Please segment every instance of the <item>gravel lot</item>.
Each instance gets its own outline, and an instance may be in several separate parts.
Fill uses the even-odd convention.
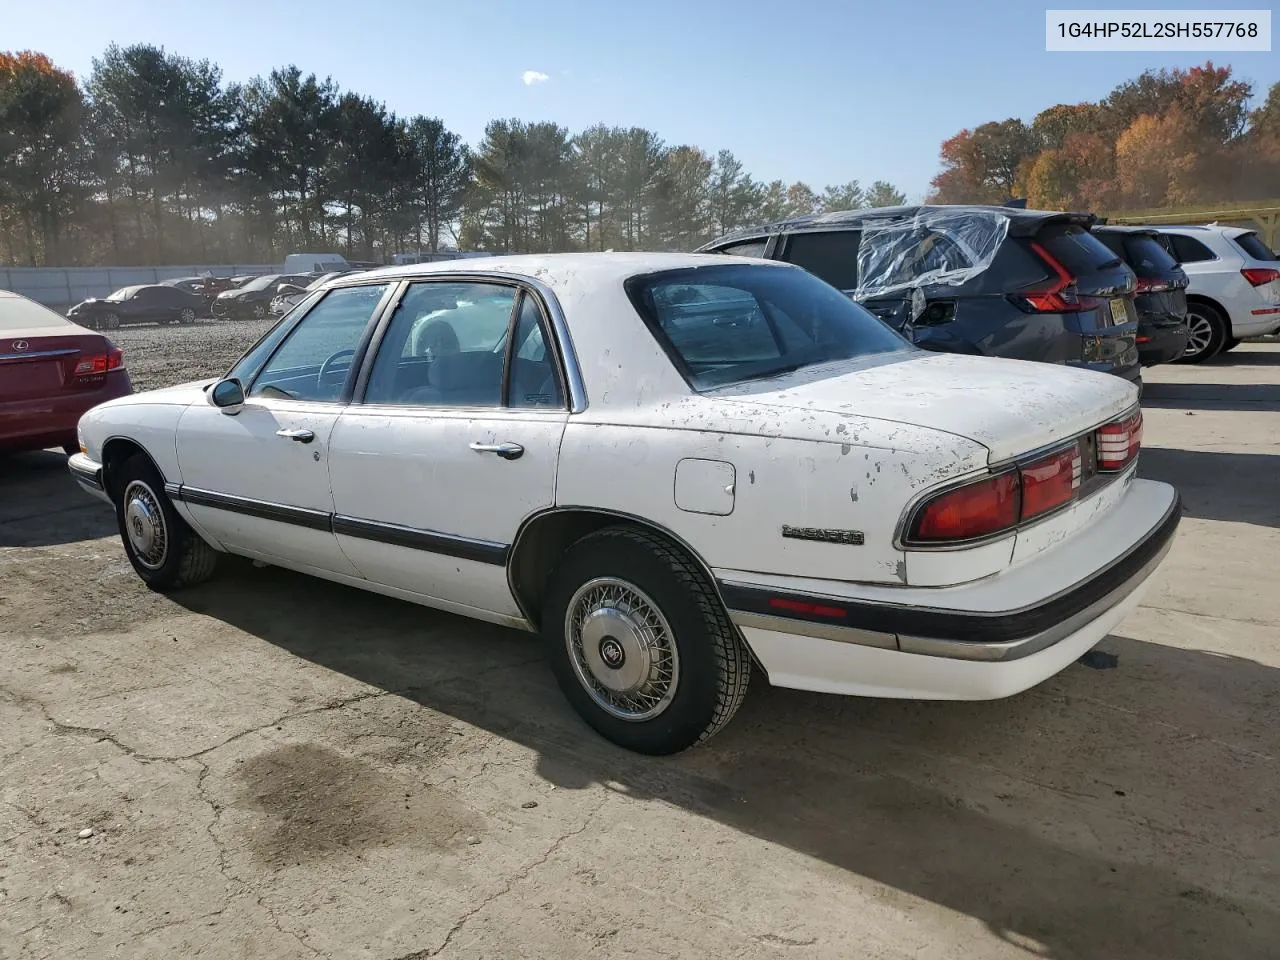
[[[0,958],[462,958],[529,957],[1112,958],[1161,960],[1275,958],[1280,940],[1280,616],[1270,602],[1280,546],[1280,345],[1246,345],[1210,364],[1150,371],[1143,473],[1181,486],[1188,518],[1146,604],[1101,645],[1120,659],[1117,670],[1077,667],[1010,701],[970,704],[864,701],[772,690],[757,680],[737,720],[707,746],[664,761],[624,754],[595,737],[571,714],[529,637],[272,569],[231,562],[216,581],[170,598],[147,592],[123,558],[110,511],[74,488],[60,457],[45,452],[0,462]],[[116,331],[139,388],[192,379],[224,369],[268,324],[210,323],[191,327]]]

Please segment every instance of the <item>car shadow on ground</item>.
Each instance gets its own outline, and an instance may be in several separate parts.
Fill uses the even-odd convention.
[[[277,570],[233,562],[218,581],[173,596],[182,606],[233,625],[298,657],[412,701],[536,751],[538,774],[560,789],[602,786],[638,800],[666,803],[977,919],[1001,939],[1042,944],[1028,954],[1043,957],[1205,958],[1264,956],[1280,939],[1280,912],[1257,903],[1232,901],[1154,862],[1140,841],[1111,857],[1094,856],[1052,839],[1116,833],[1116,821],[1132,825],[1131,836],[1167,802],[1170,782],[1185,795],[1221,787],[1169,771],[1125,771],[1123,783],[1079,779],[1082,752],[1141,749],[1147,729],[1103,728],[1123,712],[1097,714],[1088,698],[1100,676],[1078,664],[1037,691],[995,703],[924,703],[864,700],[770,689],[758,671],[745,707],[726,729],[709,743],[672,758],[646,758],[615,748],[586,728],[563,699],[533,637]],[[1133,682],[1160,687],[1162,699],[1207,706],[1209,716],[1245,712],[1261,717],[1280,692],[1280,673],[1251,661],[1112,636],[1102,646],[1121,657],[1121,671],[1132,660]],[[1261,770],[1229,792],[1251,811],[1274,793]],[[1029,784],[1036,801],[1070,813],[1064,820],[1040,826],[1019,808]],[[973,796],[956,788],[956,775],[968,781]]]
[[[82,490],[67,470],[67,456],[59,451],[37,451],[6,456],[0,453],[0,547],[47,546],[100,538],[117,533],[115,517],[110,507]]]
[[[1173,484],[1182,494],[1184,515],[1204,519],[1239,522],[1280,528],[1280,455],[1224,452],[1155,447],[1144,447],[1140,455],[1138,471],[1141,477]]]
[[[1149,382],[1144,385],[1141,402],[1143,406],[1168,409],[1239,410],[1255,411],[1280,410],[1280,384],[1178,383],[1159,383]]]
[[[1206,362],[1211,366],[1265,366],[1280,365],[1280,352],[1272,350],[1247,350],[1237,349],[1230,352],[1220,354]]]

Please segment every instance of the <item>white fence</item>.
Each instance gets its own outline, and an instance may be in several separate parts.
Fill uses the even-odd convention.
[[[186,265],[159,267],[11,268],[0,267],[0,289],[8,290],[55,308],[64,308],[89,297],[102,297],[122,287],[138,284],[153,284],[168,279],[203,275],[207,273],[220,277],[254,274],[259,275],[278,271],[277,265],[237,264],[233,265]]]

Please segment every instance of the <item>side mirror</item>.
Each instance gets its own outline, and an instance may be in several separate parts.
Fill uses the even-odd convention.
[[[237,378],[227,378],[216,383],[208,394],[210,403],[219,408],[224,414],[233,415],[239,413],[245,403],[245,396],[243,386]]]

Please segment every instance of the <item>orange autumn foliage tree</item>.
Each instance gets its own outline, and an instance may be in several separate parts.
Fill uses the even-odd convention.
[[[1121,84],[1098,103],[1058,104],[1041,111],[1027,128],[1015,119],[964,130],[941,144],[941,172],[933,179],[931,199],[937,202],[1001,202],[1006,166],[997,161],[1018,153],[1012,193],[1026,197],[1031,206],[1085,210],[1129,209],[1195,203],[1275,198],[1280,194],[1280,83],[1273,88],[1265,106],[1249,114],[1252,83],[1233,77],[1231,68],[1209,63],[1188,69],[1152,70]],[[1007,149],[1003,152],[981,149],[984,130],[989,144],[998,130]]]

